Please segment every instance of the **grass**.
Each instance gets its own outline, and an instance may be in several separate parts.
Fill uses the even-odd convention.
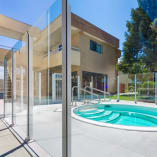
[[[131,95],[121,95],[120,97],[120,101],[121,100],[134,101],[135,100],[135,96]],[[111,99],[117,99],[117,95],[115,95],[111,97],[113,98]]]

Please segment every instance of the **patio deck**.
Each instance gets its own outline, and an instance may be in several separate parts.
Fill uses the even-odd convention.
[[[72,157],[119,157],[157,157],[156,151],[157,145],[157,132],[146,132],[132,131],[122,130],[111,128],[97,126],[76,120],[72,118]],[[33,137],[40,146],[45,150],[55,157],[61,157],[62,141],[62,134],[61,130],[62,126],[62,112],[56,112],[56,109],[61,109],[61,104],[56,105],[51,105],[35,106],[33,109]],[[18,127],[21,129],[25,130],[25,123],[22,126],[23,116],[21,112],[16,119],[17,124],[21,124]],[[141,103],[140,101],[137,105],[153,107],[157,107],[155,104]],[[135,105],[134,102],[120,101],[119,104],[126,104]],[[111,103],[117,103],[115,100]]]
[[[4,123],[0,118],[0,156],[3,157],[31,157],[29,153],[28,153],[24,147],[25,143],[20,143],[11,132],[8,127],[7,127]]]

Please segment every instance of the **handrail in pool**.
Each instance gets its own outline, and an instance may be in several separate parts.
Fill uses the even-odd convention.
[[[100,103],[100,96],[97,94],[95,94],[80,87],[76,86],[75,85],[72,89],[72,107],[73,105],[74,100],[73,97],[74,97],[73,94],[75,88],[80,90],[84,92],[84,105],[86,101],[85,100],[85,93],[87,93],[97,97],[98,99],[98,103]]]
[[[109,101],[108,99],[109,103],[112,99],[111,94],[109,92],[105,92],[96,88],[91,88],[93,87],[86,86],[85,89],[86,90],[88,89],[86,88],[97,91],[104,94],[104,102],[106,98],[107,93],[109,96]]]

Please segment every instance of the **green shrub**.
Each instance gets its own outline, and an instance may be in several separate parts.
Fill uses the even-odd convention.
[[[149,88],[154,88],[155,86],[155,82],[153,81],[149,81]],[[148,81],[144,82],[141,86],[141,88],[148,88]]]

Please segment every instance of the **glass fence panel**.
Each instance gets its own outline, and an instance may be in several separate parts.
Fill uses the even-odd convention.
[[[14,69],[15,67],[14,74],[14,111],[15,117],[14,119],[15,127],[19,128],[23,133],[23,135],[26,139],[27,135],[27,118],[28,100],[28,95],[27,91],[28,87],[27,83],[28,77],[28,62],[27,58],[28,52],[28,37],[27,33],[23,35],[22,39],[17,42],[14,46],[13,48],[14,58]]]
[[[117,95],[117,99],[121,100],[134,101],[135,101],[135,75],[131,74],[120,74],[119,77],[119,82],[117,79],[117,92],[119,87],[119,98],[118,96],[118,92]]]
[[[154,153],[152,153],[152,149],[156,149],[156,135],[149,132],[157,129],[157,111],[154,99],[155,91],[154,75],[153,73],[157,68],[156,52],[157,48],[157,44],[156,10],[157,6],[156,2],[152,0],[118,1],[113,0],[109,1],[100,0],[99,2],[87,0],[81,0],[77,1],[69,0],[72,8],[72,28],[71,33],[72,47],[79,47],[79,53],[72,49],[72,86],[79,86],[72,90],[72,96],[73,100],[72,107],[72,157],[91,156],[89,157],[101,156],[105,157],[114,156],[126,157],[127,156],[139,156],[143,155],[156,157]],[[76,83],[78,75],[80,82]],[[140,131],[146,131],[145,135]],[[143,142],[143,139],[150,142]],[[106,92],[105,97],[103,92]],[[108,98],[111,94],[111,99]]]
[[[140,101],[144,102],[155,103],[155,74],[153,73],[145,73],[141,74],[137,74],[137,82],[136,80],[137,84],[137,101],[142,102]]]
[[[62,99],[62,40],[62,19],[61,15],[62,9],[62,0],[56,0],[46,12],[34,23],[29,31],[30,38],[31,44],[32,59],[33,79],[33,99],[34,103],[33,108],[33,139],[35,139],[37,143],[51,155],[58,157],[62,157],[62,103],[61,105]]]

